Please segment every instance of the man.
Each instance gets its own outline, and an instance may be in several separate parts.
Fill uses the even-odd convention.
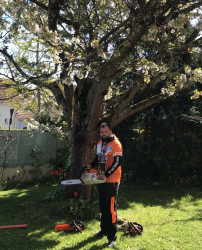
[[[109,124],[103,122],[100,127],[100,135],[101,139],[97,145],[97,151],[96,156],[92,163],[86,166],[89,168],[93,168],[97,165],[100,171],[99,179],[105,179],[106,177],[106,182],[101,184],[97,184],[99,195],[99,204],[101,215],[101,229],[95,236],[100,238],[106,235],[108,239],[108,247],[114,247],[116,243],[117,223],[117,215],[116,206],[118,191],[119,186],[121,178],[121,170],[122,150],[122,146],[117,137],[113,134]]]

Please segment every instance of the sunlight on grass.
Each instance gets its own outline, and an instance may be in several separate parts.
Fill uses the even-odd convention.
[[[30,191],[29,189],[11,189],[13,190],[4,191],[0,191],[0,197],[6,197],[7,199],[11,197],[13,197],[20,198],[24,196],[24,197],[27,196]]]
[[[10,190],[8,191],[0,191],[0,197],[4,197],[9,198],[9,197],[14,195],[17,194],[18,195],[19,194],[19,190]]]
[[[182,199],[178,200],[174,199],[173,201],[173,205],[178,204],[182,204],[188,202],[192,202],[194,199],[192,195],[188,194],[185,196],[180,198]]]
[[[44,230],[40,230],[38,229],[36,230],[29,233],[28,232],[28,236],[40,235],[39,234]]]
[[[137,199],[137,203],[135,202],[130,202],[130,205],[123,209],[119,209],[119,216],[128,221],[135,221],[143,225],[143,235],[137,239],[135,239],[136,247],[135,249],[199,249],[202,244],[201,221],[201,210],[202,204],[201,193],[198,192],[193,194],[184,194],[179,197],[171,199],[170,194],[164,193],[165,190],[159,191],[154,196],[154,193],[147,190],[151,197],[141,198],[141,195],[134,192],[134,201]],[[126,241],[125,245],[126,249],[132,249],[130,243]],[[142,197],[145,197],[146,195],[142,194]],[[196,196],[201,198],[196,199]]]
[[[27,196],[27,194],[24,190],[24,192],[22,192],[15,197],[21,198],[19,197]]]

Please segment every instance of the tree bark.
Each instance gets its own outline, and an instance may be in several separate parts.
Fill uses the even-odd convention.
[[[92,131],[88,133],[84,132],[82,127],[80,126],[76,126],[72,128],[72,151],[71,166],[69,174],[69,178],[72,179],[77,179],[81,177],[82,171],[82,166],[88,164],[94,159],[95,155],[96,145],[98,133],[98,131]],[[81,196],[86,199],[90,199],[91,197],[91,185],[82,185],[84,184],[80,185],[67,186],[65,197],[73,197],[74,192],[77,192],[78,196]]]

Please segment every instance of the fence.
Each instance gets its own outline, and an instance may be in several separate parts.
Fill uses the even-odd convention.
[[[44,133],[33,131],[14,131],[2,130],[0,133],[0,167],[7,171],[7,173],[9,169],[9,174],[5,175],[5,170],[4,172],[4,176],[11,176],[10,169],[12,168],[15,173],[16,167],[32,166],[34,161],[34,157],[31,151],[35,149],[35,152],[40,152],[40,163],[42,166],[45,165],[50,167],[50,161],[56,159],[57,154],[58,150],[65,146],[63,142],[62,142],[57,134],[48,132],[42,132]]]

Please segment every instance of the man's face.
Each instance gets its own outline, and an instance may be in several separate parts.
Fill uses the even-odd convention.
[[[112,132],[109,128],[108,126],[104,126],[106,127],[101,127],[100,130],[100,136],[102,140],[102,141],[106,141],[106,139],[110,137],[112,133]]]

